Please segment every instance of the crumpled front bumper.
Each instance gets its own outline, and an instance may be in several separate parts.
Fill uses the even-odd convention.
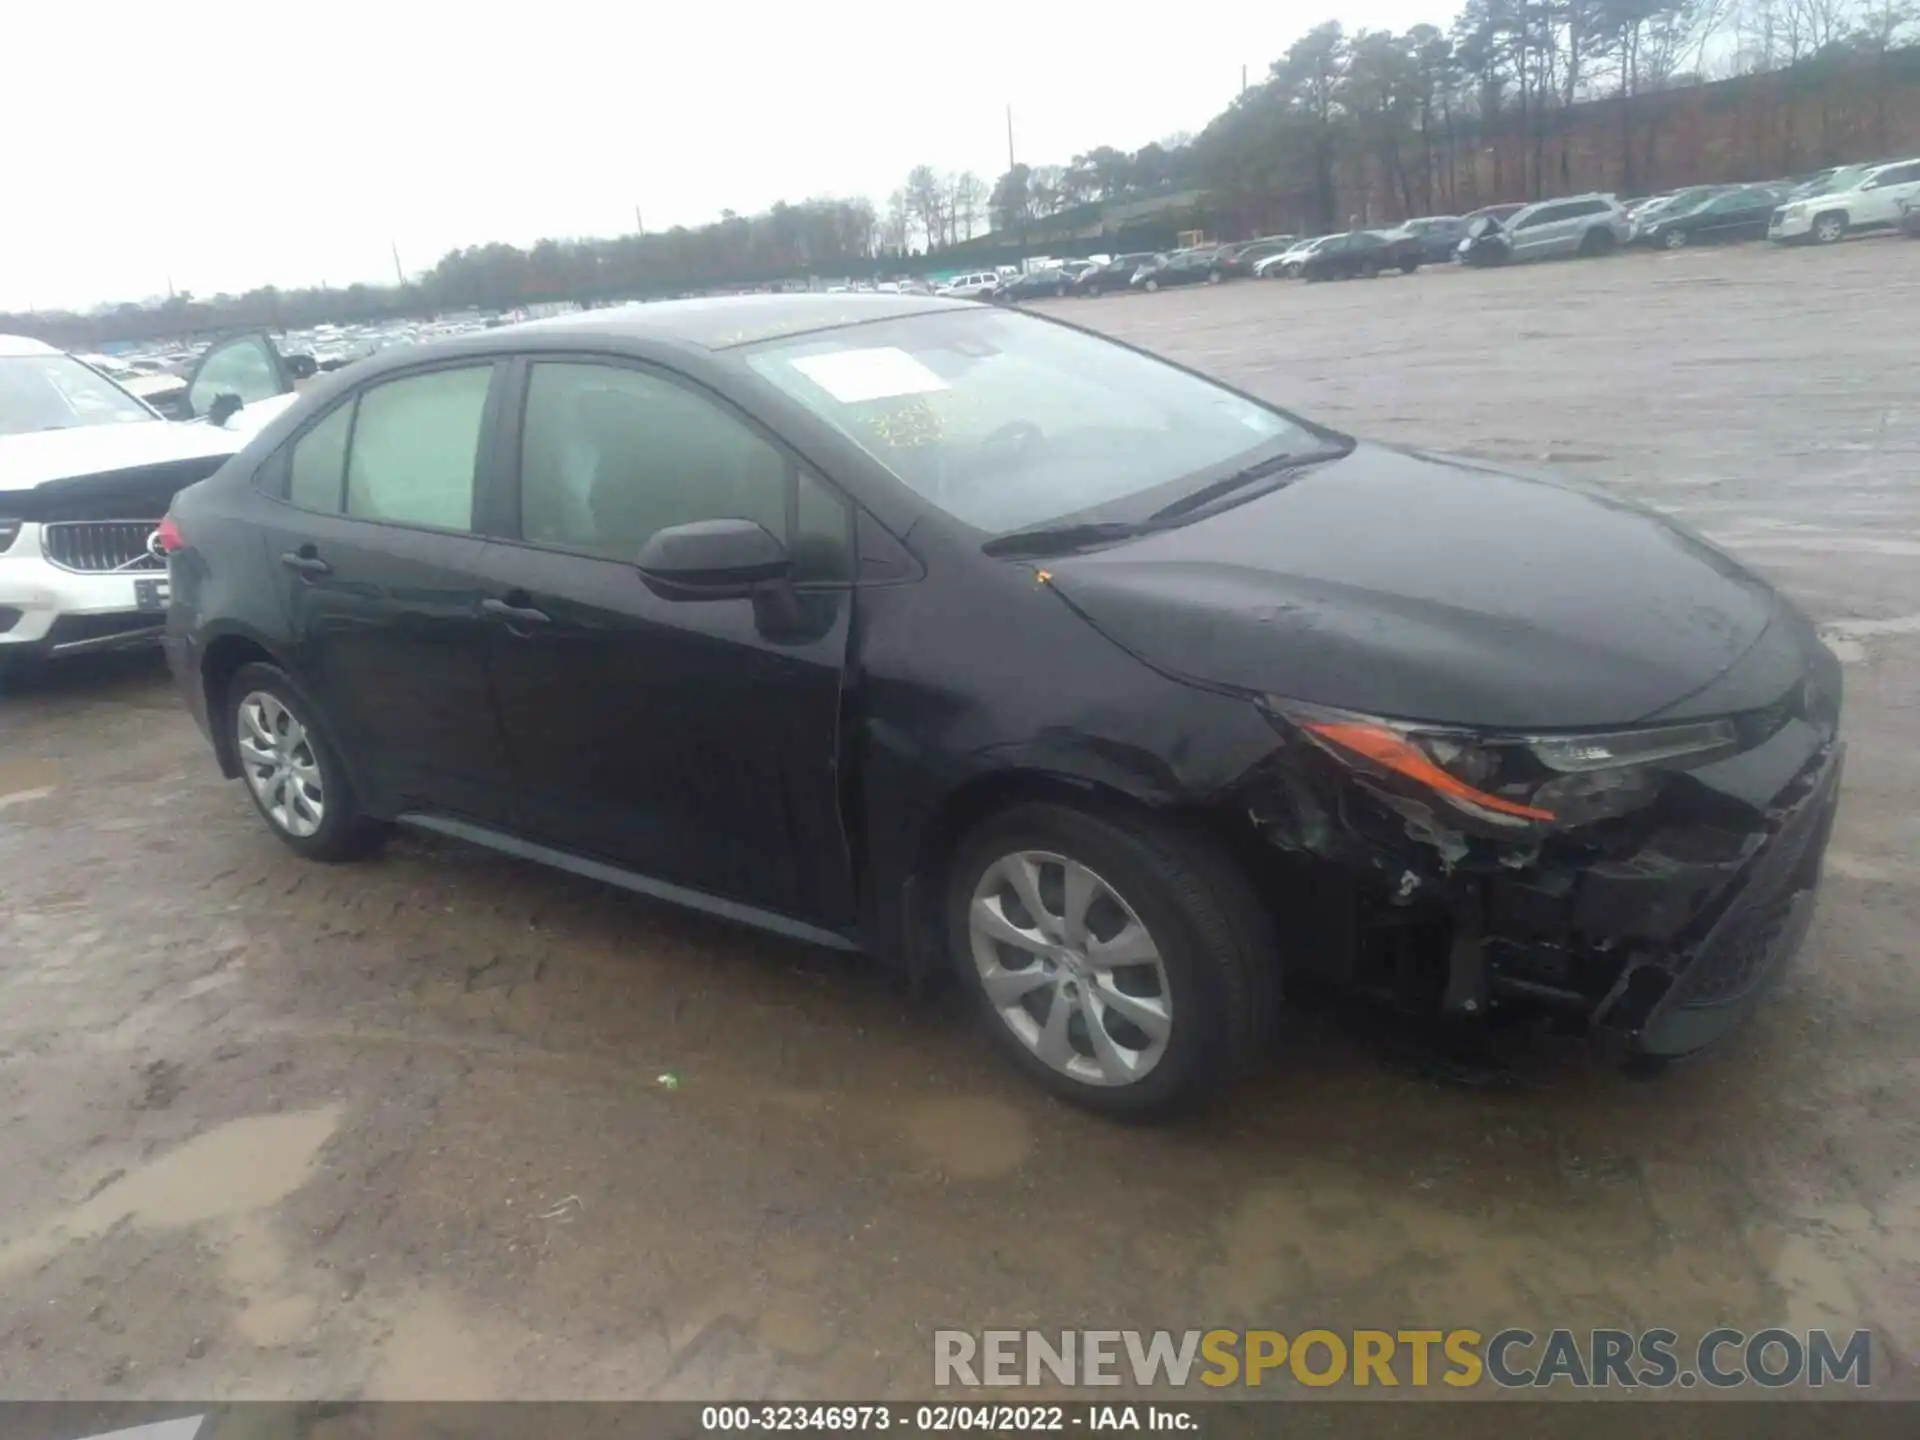
[[[1352,902],[1338,933],[1314,937],[1317,947],[1346,951],[1345,984],[1465,1016],[1518,1011],[1550,1013],[1618,1054],[1672,1059],[1698,1051],[1734,1027],[1797,951],[1806,933],[1837,804],[1845,750],[1826,724],[1795,719],[1750,750],[1696,771],[1651,814],[1601,837],[1574,832],[1531,851],[1488,850],[1416,825],[1302,756],[1273,766],[1246,797],[1255,831],[1266,844],[1317,861],[1316,900],[1346,881]]]

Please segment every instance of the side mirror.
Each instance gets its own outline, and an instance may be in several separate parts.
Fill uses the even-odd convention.
[[[726,518],[669,527],[654,533],[643,546],[636,566],[652,588],[667,599],[713,599],[745,597],[790,575],[792,564],[785,546],[757,522],[742,518]]]
[[[313,378],[318,372],[318,366],[315,356],[308,354],[294,354],[283,357],[283,362],[289,378],[297,382]]]
[[[208,422],[216,426],[224,426],[230,418],[243,408],[243,401],[239,395],[229,392],[223,392],[216,395],[210,406],[207,416]]]

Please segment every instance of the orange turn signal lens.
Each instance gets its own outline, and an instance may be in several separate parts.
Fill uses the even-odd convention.
[[[1305,722],[1303,727],[1320,738],[1404,776],[1432,790],[1474,808],[1525,820],[1552,822],[1557,818],[1553,812],[1513,801],[1477,789],[1441,768],[1407,739],[1390,729],[1361,722]]]

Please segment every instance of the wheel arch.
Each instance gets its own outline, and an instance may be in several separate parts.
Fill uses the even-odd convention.
[[[238,779],[241,773],[233,737],[225,720],[225,700],[233,678],[242,667],[254,663],[268,664],[285,671],[285,663],[259,636],[247,631],[231,630],[216,635],[207,641],[201,655],[199,676],[212,745],[221,772],[227,779]]]
[[[241,773],[233,735],[227,722],[225,701],[235,675],[248,664],[265,664],[280,670],[306,701],[309,711],[306,719],[320,731],[347,772],[347,778],[364,805],[370,795],[359,763],[343,743],[322,702],[294,667],[264,637],[250,630],[232,629],[217,634],[207,641],[201,659],[200,673],[211,741],[221,773],[228,779],[238,779]]]
[[[940,936],[939,919],[946,871],[962,838],[989,816],[1019,804],[1050,802],[1110,818],[1141,817],[1195,821],[1201,813],[1199,807],[1175,803],[1122,775],[1095,776],[1036,766],[1001,768],[970,777],[940,797],[917,832],[905,876],[906,902],[901,920],[906,932],[902,948],[913,982],[920,987],[945,974],[952,961]]]

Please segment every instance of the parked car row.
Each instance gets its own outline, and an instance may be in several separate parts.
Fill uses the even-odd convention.
[[[1608,255],[1628,246],[1674,250],[1694,245],[1761,239],[1833,243],[1851,233],[1895,227],[1920,232],[1920,159],[1836,167],[1808,175],[1746,184],[1703,185],[1626,200],[1600,192],[1537,201],[1489,205],[1463,216],[1419,216],[1389,228],[1364,228],[1318,236],[1271,235],[1225,245],[1203,245],[1165,253],[1133,252],[1093,261],[1061,261],[1011,278],[985,272],[953,281],[940,292],[1010,302],[1054,296],[1092,297],[1124,290],[1146,291],[1239,278],[1294,279],[1370,278],[1395,269],[1409,274],[1421,265],[1455,261],[1477,267]]]

